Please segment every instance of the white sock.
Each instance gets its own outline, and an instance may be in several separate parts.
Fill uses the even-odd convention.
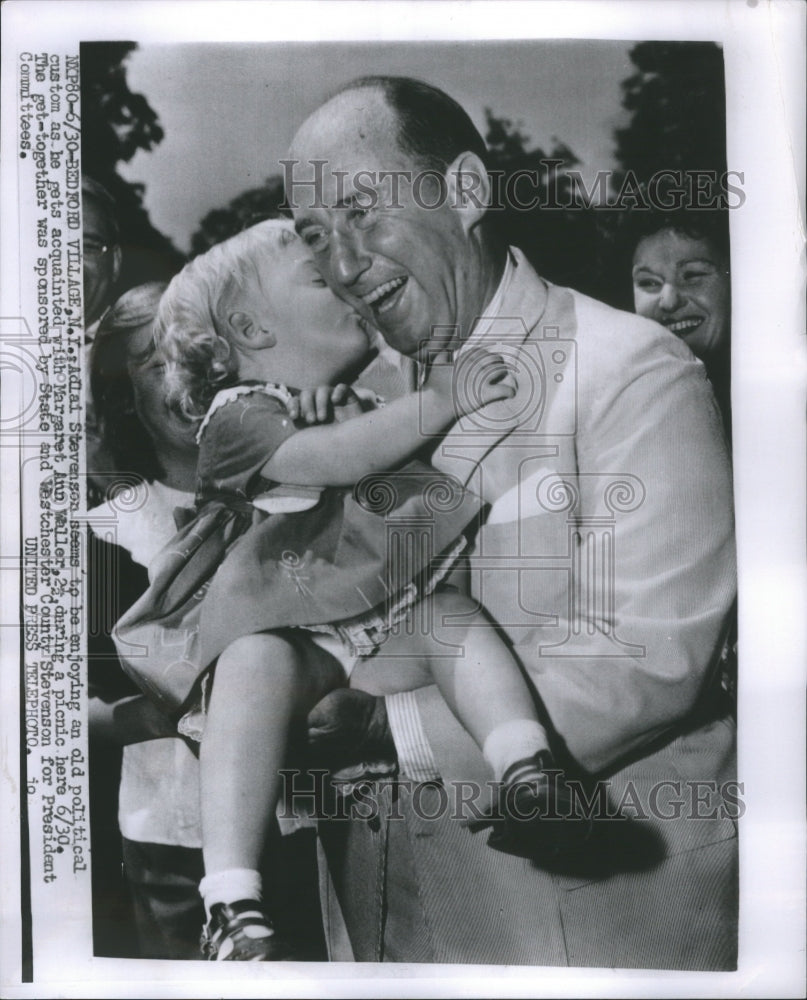
[[[495,780],[501,781],[506,771],[516,762],[528,760],[540,751],[548,749],[548,742],[545,730],[537,721],[528,719],[519,719],[503,723],[494,728],[486,738],[482,749],[483,755],[493,770]]]
[[[204,901],[207,916],[209,920],[211,907],[217,903],[231,903],[241,900],[252,900],[259,902],[262,898],[262,881],[260,873],[256,870],[238,868],[209,873],[200,882],[199,891]]]

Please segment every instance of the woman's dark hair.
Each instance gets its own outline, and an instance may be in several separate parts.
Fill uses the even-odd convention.
[[[487,150],[484,140],[461,105],[440,89],[414,78],[378,75],[361,77],[352,81],[339,89],[331,96],[362,89],[372,89],[381,93],[395,116],[397,124],[397,141],[400,149],[411,156],[424,169],[444,172],[450,163],[462,152],[472,151],[486,164]]]
[[[606,292],[601,296],[611,304],[633,312],[632,266],[634,254],[641,240],[664,230],[670,230],[691,239],[708,241],[730,266],[730,252],[728,214],[726,209],[698,209],[686,208],[663,210],[655,208],[633,208],[603,212],[598,218],[599,242],[598,263],[599,283]]]
[[[133,388],[128,368],[127,335],[147,324],[153,323],[166,283],[150,282],[131,289],[122,295],[103,317],[96,334],[90,353],[90,387],[102,440],[118,469],[134,472],[150,482],[163,474],[150,435],[137,416]]]
[[[632,258],[640,240],[663,230],[672,230],[694,240],[707,240],[728,261],[729,255],[728,211],[718,209],[708,210],[680,209],[672,210],[629,211],[625,213],[623,241]]]

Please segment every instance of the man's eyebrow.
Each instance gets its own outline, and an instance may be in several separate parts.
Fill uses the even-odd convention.
[[[707,257],[696,257],[694,258],[689,258],[679,262],[678,266],[681,267],[693,264],[705,264],[714,267],[718,266],[715,260]]]
[[[377,192],[370,194],[366,189],[359,192],[355,192],[338,200],[333,207],[337,210],[348,210],[354,208],[367,208],[377,206],[378,202]],[[303,216],[295,220],[295,229],[298,235],[302,235],[303,231],[308,228],[320,225],[318,221],[311,217]]]

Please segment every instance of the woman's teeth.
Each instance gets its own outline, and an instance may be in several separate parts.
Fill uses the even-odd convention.
[[[672,332],[679,334],[688,332],[698,327],[703,322],[703,318],[690,318],[668,324],[668,328]]]

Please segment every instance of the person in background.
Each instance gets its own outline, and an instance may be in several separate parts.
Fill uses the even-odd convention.
[[[722,414],[727,440],[731,448],[731,292],[728,220],[726,210],[696,211],[682,209],[668,212],[628,212],[625,238],[630,262],[634,308],[638,314],[659,322],[681,339],[704,364]],[[721,658],[722,683],[732,704],[736,705],[738,625],[735,608]]]
[[[148,585],[146,566],[163,539],[174,531],[173,508],[192,505],[196,451],[194,440],[179,435],[170,419],[156,405],[159,370],[148,365],[151,326],[165,285],[154,283],[129,290],[109,309],[98,326],[90,357],[91,390],[96,403],[99,455],[104,461],[93,470],[102,502],[89,511],[90,590],[89,701],[94,910],[97,952],[183,958],[183,904],[181,893],[181,874],[196,843],[193,836],[194,801],[183,787],[196,766],[194,756],[165,721],[123,676],[108,633],[117,618]],[[118,882],[122,861],[134,902],[135,925],[125,906],[127,886]],[[175,903],[160,902],[164,882],[170,884]],[[143,887],[149,870],[150,888]]]
[[[122,251],[120,245],[115,203],[111,196],[101,184],[85,174],[82,178],[84,321],[86,343],[92,341],[99,321],[113,300],[122,262]]]
[[[112,458],[103,446],[97,423],[95,405],[89,380],[89,354],[101,320],[114,299],[122,263],[122,253],[114,200],[102,185],[87,175],[82,175],[83,265],[84,357],[86,394],[85,411],[85,437],[88,501],[88,507],[100,502],[104,486],[94,476],[97,471],[109,472],[113,466]]]
[[[704,364],[728,430],[731,422],[730,391],[731,296],[727,213],[723,211],[679,211],[665,212],[632,212],[629,221],[631,264],[634,308],[638,314],[660,323],[681,339]]]

